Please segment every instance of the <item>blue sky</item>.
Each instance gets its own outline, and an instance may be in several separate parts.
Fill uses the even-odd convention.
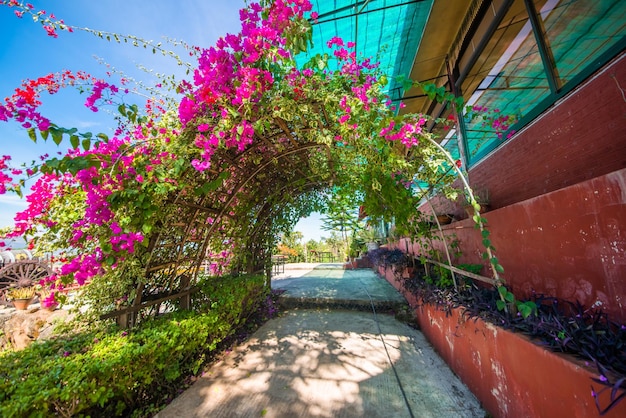
[[[56,39],[48,36],[39,23],[34,23],[30,17],[17,18],[10,7],[0,6],[0,33],[3,43],[0,53],[0,99],[10,96],[24,79],[35,78],[66,69],[74,71],[83,70],[95,76],[104,78],[108,66],[98,62],[98,58],[116,70],[149,84],[155,84],[156,77],[137,68],[142,65],[156,73],[176,74],[178,79],[186,78],[185,69],[177,66],[174,60],[131,45],[106,41],[86,32],[77,30],[73,33],[61,31]],[[218,38],[228,33],[237,33],[240,27],[238,10],[244,5],[244,0],[214,1],[192,0],[177,1],[167,0],[136,1],[128,0],[85,1],[81,0],[30,0],[36,9],[52,13],[69,25],[135,36],[164,44],[167,49],[175,50],[174,46],[166,44],[165,37],[184,41],[189,44],[207,47],[213,45]],[[80,132],[111,133],[114,126],[111,114],[104,109],[95,114],[82,105],[87,97],[70,88],[54,96],[43,95],[42,113],[61,127],[77,127]],[[52,143],[32,143],[25,130],[15,123],[0,122],[0,155],[12,155],[14,163],[28,162],[46,153],[51,154],[66,149],[57,147]],[[14,214],[26,206],[15,195],[0,195],[0,227],[10,225]],[[306,239],[320,239],[319,215],[300,221],[296,229],[303,233]],[[180,55],[184,54],[183,49],[177,49]]]

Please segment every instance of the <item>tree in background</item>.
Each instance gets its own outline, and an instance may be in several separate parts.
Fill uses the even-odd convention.
[[[326,238],[327,237],[323,237],[321,245],[324,251],[328,251],[332,253],[336,258],[340,257],[340,252],[342,248],[343,242],[341,237],[336,231],[331,231],[330,237]]]
[[[363,228],[362,224],[359,220],[359,213],[353,199],[338,193],[328,205],[327,209],[322,218],[323,224],[322,229],[339,234],[342,244],[341,251],[341,255],[343,259],[347,258],[350,252],[351,242],[356,232]]]
[[[304,258],[303,246],[301,242],[303,238],[303,234],[298,231],[293,231],[289,233],[283,233],[279,242],[276,249],[279,254],[289,256],[290,261],[297,261],[302,258]]]

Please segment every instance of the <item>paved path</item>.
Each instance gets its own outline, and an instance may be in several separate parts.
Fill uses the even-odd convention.
[[[344,270],[342,264],[307,264],[303,263],[299,264],[287,264],[284,273],[272,277],[272,288],[286,291],[280,300],[285,307],[340,307],[372,311],[372,303],[378,311],[392,310],[397,311],[406,305],[406,300],[387,281],[380,279],[371,269]]]
[[[158,418],[217,417],[431,417],[484,417],[485,413],[469,390],[458,380],[433,350],[420,332],[386,314],[362,311],[333,310],[319,307],[312,309],[291,308],[280,317],[267,322],[251,338],[209,369],[197,382],[158,414]],[[397,303],[397,294],[393,288],[368,270],[346,271],[327,265],[301,271],[293,266],[272,280],[273,287],[286,289],[285,298],[320,300],[325,303],[333,296],[339,296],[344,300],[354,300],[359,295],[368,302],[389,290],[393,303]],[[315,287],[321,289],[318,294],[312,293]]]

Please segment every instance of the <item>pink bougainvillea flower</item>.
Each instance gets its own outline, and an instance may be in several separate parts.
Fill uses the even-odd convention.
[[[327,45],[330,49],[333,45],[335,45],[339,47],[343,47],[344,45],[344,41],[340,37],[336,36],[327,41]]]

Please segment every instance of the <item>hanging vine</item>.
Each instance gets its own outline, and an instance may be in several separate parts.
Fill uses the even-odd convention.
[[[418,201],[409,184],[415,182],[434,184],[446,191],[453,176],[443,176],[451,160],[426,128],[429,117],[421,114],[396,115],[385,92],[388,78],[371,59],[358,60],[354,44],[336,37],[327,41],[327,53],[298,68],[294,56],[307,49],[311,39],[312,6],[309,1],[265,0],[248,5],[241,13],[242,32],[223,36],[213,47],[196,49],[198,60],[191,80],[182,82],[177,88],[184,96],[176,109],[168,108],[168,101],[147,100],[145,109],[121,104],[117,109],[125,121],[114,136],[80,134],[75,130],[56,127],[39,112],[40,96],[76,84],[70,75],[53,75],[24,85],[0,107],[1,118],[19,120],[35,139],[53,137],[55,142],[70,141],[70,148],[62,158],[54,158],[24,172],[27,176],[42,172],[28,198],[31,205],[17,216],[12,236],[29,235],[34,246],[64,252],[64,266],[47,281],[56,290],[72,283],[92,283],[86,300],[94,309],[106,311],[124,304],[136,303],[164,289],[170,291],[188,283],[209,259],[220,259],[220,271],[262,269],[278,231],[316,207],[300,196],[332,194],[334,189],[354,198],[372,218],[394,219],[399,227],[410,228]],[[124,92],[112,83],[84,76],[83,86],[93,86],[87,103],[92,108]],[[20,191],[19,171],[11,171],[4,158],[0,164],[2,189]],[[48,28],[73,28],[60,21],[47,18]],[[499,266],[490,253],[497,282]],[[482,231],[482,219],[477,212],[475,219]]]

